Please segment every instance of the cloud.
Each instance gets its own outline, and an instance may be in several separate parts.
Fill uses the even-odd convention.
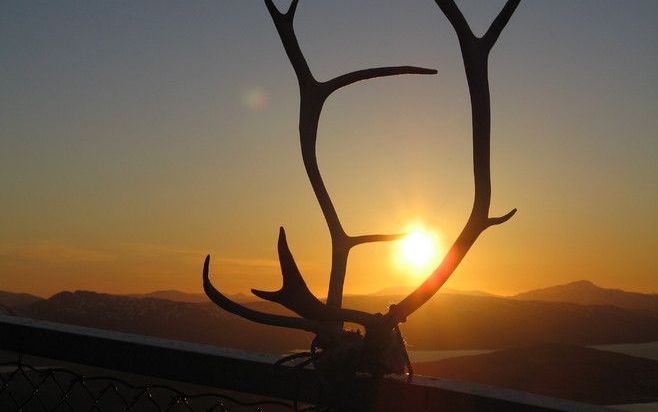
[[[201,261],[208,253],[208,249],[196,249],[181,247],[173,245],[142,243],[121,243],[122,247],[125,248],[127,253],[136,254],[152,257],[161,257],[165,256],[185,259],[189,258]],[[279,268],[279,261],[275,259],[214,256],[213,261],[220,266],[236,268],[237,267],[247,268],[266,269]]]
[[[120,243],[103,250],[81,247],[77,245],[58,241],[34,241],[16,243],[0,242],[0,258],[4,263],[15,262],[46,265],[72,265],[86,263],[106,264],[111,262],[113,268],[133,269],[138,268],[141,273],[152,272],[163,274],[167,272],[176,273],[187,270],[194,265],[200,266],[208,250],[196,249],[163,244],[139,243]],[[215,256],[213,263],[216,268],[224,273],[238,275],[278,273],[279,264],[278,260],[261,258]]]
[[[107,262],[113,260],[116,256],[105,251],[84,248],[74,245],[66,243],[54,241],[36,241],[38,242],[16,243],[0,243],[0,257],[10,259],[25,261],[47,263],[51,264],[70,263],[88,263]]]
[[[266,269],[273,268],[278,268],[279,264],[278,260],[270,259],[248,258],[219,258],[219,263],[224,264],[244,267],[253,268],[262,268]]]
[[[131,242],[129,243],[121,243],[120,246],[126,252],[132,254],[136,254],[150,256],[163,256],[161,255],[184,257],[191,257],[198,258],[204,256],[205,251],[198,249],[194,249],[164,244]]]

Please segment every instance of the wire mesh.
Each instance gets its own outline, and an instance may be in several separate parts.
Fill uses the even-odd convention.
[[[188,394],[167,385],[135,385],[118,377],[106,376],[85,376],[69,369],[57,367],[37,367],[24,363],[20,357],[17,362],[0,363],[0,411],[19,411],[23,412],[40,411],[100,411],[151,411],[155,412],[202,411],[213,412],[236,411],[306,411],[314,409],[309,406],[298,409],[298,405],[276,400],[249,400],[239,399],[232,394],[210,393]]]

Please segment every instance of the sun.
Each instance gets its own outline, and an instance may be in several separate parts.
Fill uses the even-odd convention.
[[[396,260],[399,267],[410,275],[416,276],[429,274],[440,262],[441,255],[441,245],[437,234],[421,226],[417,225],[407,232],[408,234],[400,241],[396,255]]]

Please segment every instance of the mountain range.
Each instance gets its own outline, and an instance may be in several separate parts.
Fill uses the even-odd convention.
[[[647,294],[625,291],[620,289],[602,288],[587,280],[582,280],[566,284],[554,286],[546,288],[533,290],[515,295],[513,298],[520,300],[530,300],[554,302],[566,302],[577,303],[583,305],[610,305],[628,309],[640,311],[651,314],[658,314],[658,294]]]
[[[576,282],[510,297],[449,293],[436,296],[400,326],[411,350],[476,349],[496,349],[550,343],[585,345],[658,341],[658,310],[653,310],[651,304],[658,296],[618,291],[611,293],[590,283]],[[262,352],[279,353],[309,347],[311,336],[303,332],[255,324],[219,309],[202,295],[165,291],[136,296],[122,296],[83,291],[59,293],[47,299],[0,293],[0,303],[25,316],[54,321],[224,346]],[[377,295],[349,295],[344,298],[344,306],[371,312],[384,312],[390,304],[400,301],[401,296]],[[236,296],[249,308],[274,313],[288,313],[284,308],[267,301],[249,300],[244,296]],[[610,302],[600,298],[592,305],[593,296],[611,296]]]
[[[10,308],[18,306],[28,305],[29,304],[41,300],[42,298],[29,294],[25,293],[17,293],[2,291],[0,289],[0,305]]]

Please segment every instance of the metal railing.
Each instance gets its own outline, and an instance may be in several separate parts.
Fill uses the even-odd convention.
[[[136,374],[181,384],[193,384],[214,389],[209,392],[194,395],[165,384],[137,385],[113,376],[91,377],[66,368],[35,367],[20,360],[3,365],[10,373],[0,373],[0,399],[18,410],[25,405],[36,408],[22,410],[152,410],[156,411],[203,410],[211,411],[234,410],[273,410],[310,409],[310,405],[328,404],[322,378],[313,370],[274,365],[275,357],[203,345],[48,322],[0,314],[0,349],[93,367],[109,369],[117,374]],[[396,378],[375,379],[359,375],[351,383],[347,410],[408,411],[428,411],[433,410],[468,411],[596,412],[609,410],[603,407],[562,400],[516,391],[442,379],[416,377],[410,382]],[[25,395],[7,395],[16,379],[28,381]],[[81,398],[84,405],[73,404],[74,395]],[[45,396],[50,393],[55,398],[46,402]],[[106,404],[110,398],[114,399],[111,409]]]

